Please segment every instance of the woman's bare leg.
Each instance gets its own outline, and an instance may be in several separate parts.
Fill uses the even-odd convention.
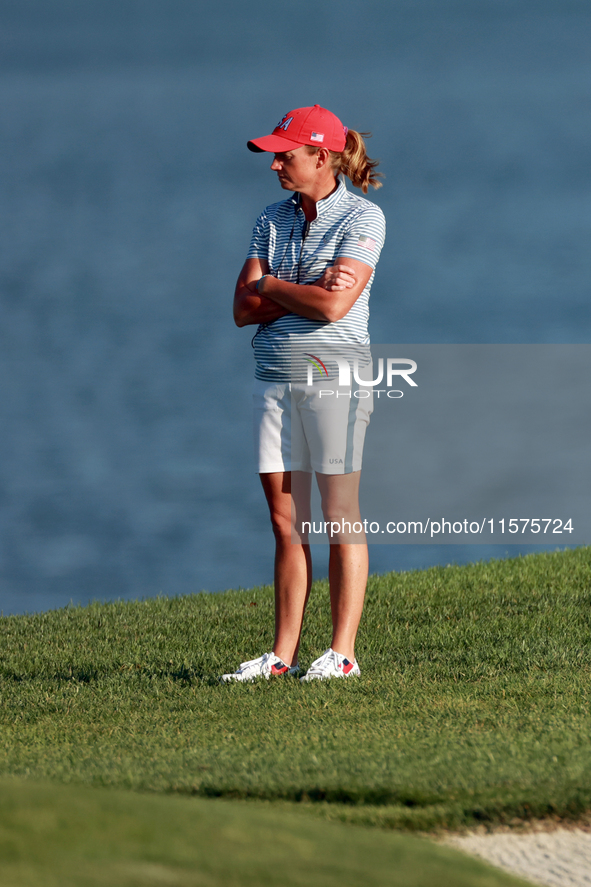
[[[325,521],[340,525],[341,530],[330,534],[329,580],[333,631],[331,647],[351,661],[355,659],[355,640],[362,613],[368,574],[368,550],[364,531],[353,533],[353,523],[361,522],[358,499],[360,472],[355,472],[345,475],[329,475],[317,474],[317,480],[322,499],[322,505]]]
[[[309,519],[311,475],[298,471],[297,495],[292,496],[291,472],[261,473],[260,478],[268,502],[276,545],[274,580],[275,588],[275,635],[273,652],[288,665],[295,665],[297,660],[304,613],[310,592],[312,577],[312,566],[309,544],[299,544],[291,539],[294,521],[300,522]]]
[[[362,613],[368,574],[368,557],[367,544],[332,544],[330,547],[329,578],[333,632],[331,647],[351,661],[355,661],[355,641]]]

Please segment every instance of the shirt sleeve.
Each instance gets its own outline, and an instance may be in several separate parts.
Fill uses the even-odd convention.
[[[368,206],[364,207],[360,212],[356,214],[346,232],[337,254],[337,258],[350,258],[355,259],[375,269],[385,240],[385,218],[380,208],[376,205],[368,202]]]
[[[258,218],[254,227],[248,252],[247,259],[256,258],[268,260],[269,256],[269,225],[266,210]]]

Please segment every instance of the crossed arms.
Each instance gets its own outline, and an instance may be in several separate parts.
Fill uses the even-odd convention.
[[[348,258],[338,259],[336,265],[328,266],[321,277],[310,285],[289,283],[270,276],[265,277],[257,291],[256,284],[263,275],[268,274],[268,264],[266,260],[252,258],[246,260],[238,278],[234,298],[234,319],[237,326],[271,322],[287,314],[294,313],[314,320],[333,322],[345,316],[363,291],[372,274],[373,268],[357,260]]]

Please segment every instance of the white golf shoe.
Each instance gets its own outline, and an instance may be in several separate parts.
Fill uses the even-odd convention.
[[[253,681],[260,677],[268,679],[273,676],[291,675],[295,678],[300,670],[298,665],[294,666],[289,666],[272,652],[263,654],[261,657],[241,663],[239,667],[235,672],[222,675],[221,680],[226,682],[237,681]]]
[[[329,647],[323,655],[313,662],[307,672],[300,680],[306,682],[313,680],[324,680],[332,678],[340,678],[360,675],[360,669],[356,660],[352,662]]]

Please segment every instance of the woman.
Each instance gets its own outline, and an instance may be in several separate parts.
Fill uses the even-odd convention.
[[[384,215],[376,205],[347,191],[341,173],[364,192],[380,186],[375,161],[368,159],[362,135],[346,128],[333,113],[317,105],[288,112],[270,135],[247,142],[250,151],[274,153],[272,165],[282,188],[294,196],[268,207],[256,222],[248,256],[239,276],[234,297],[234,320],[239,327],[259,324],[253,343],[256,363],[254,402],[258,469],[269,507],[276,543],[275,572],[275,637],[272,651],[242,664],[236,672],[222,676],[227,681],[299,673],[298,653],[303,617],[312,582],[311,557],[306,535],[300,531],[293,542],[292,501],[298,528],[308,516],[312,470],[316,473],[325,521],[358,518],[358,491],[364,435],[371,410],[371,398],[340,398],[328,411],[320,400],[319,387],[301,367],[294,371],[293,346],[298,344],[305,355],[302,359],[328,373],[327,363],[317,355],[370,343],[367,330],[369,292],[385,234]],[[363,534],[344,536],[336,534],[330,545],[329,576],[333,630],[331,645],[300,680],[360,675],[354,645],[363,605],[368,571],[367,545]]]

